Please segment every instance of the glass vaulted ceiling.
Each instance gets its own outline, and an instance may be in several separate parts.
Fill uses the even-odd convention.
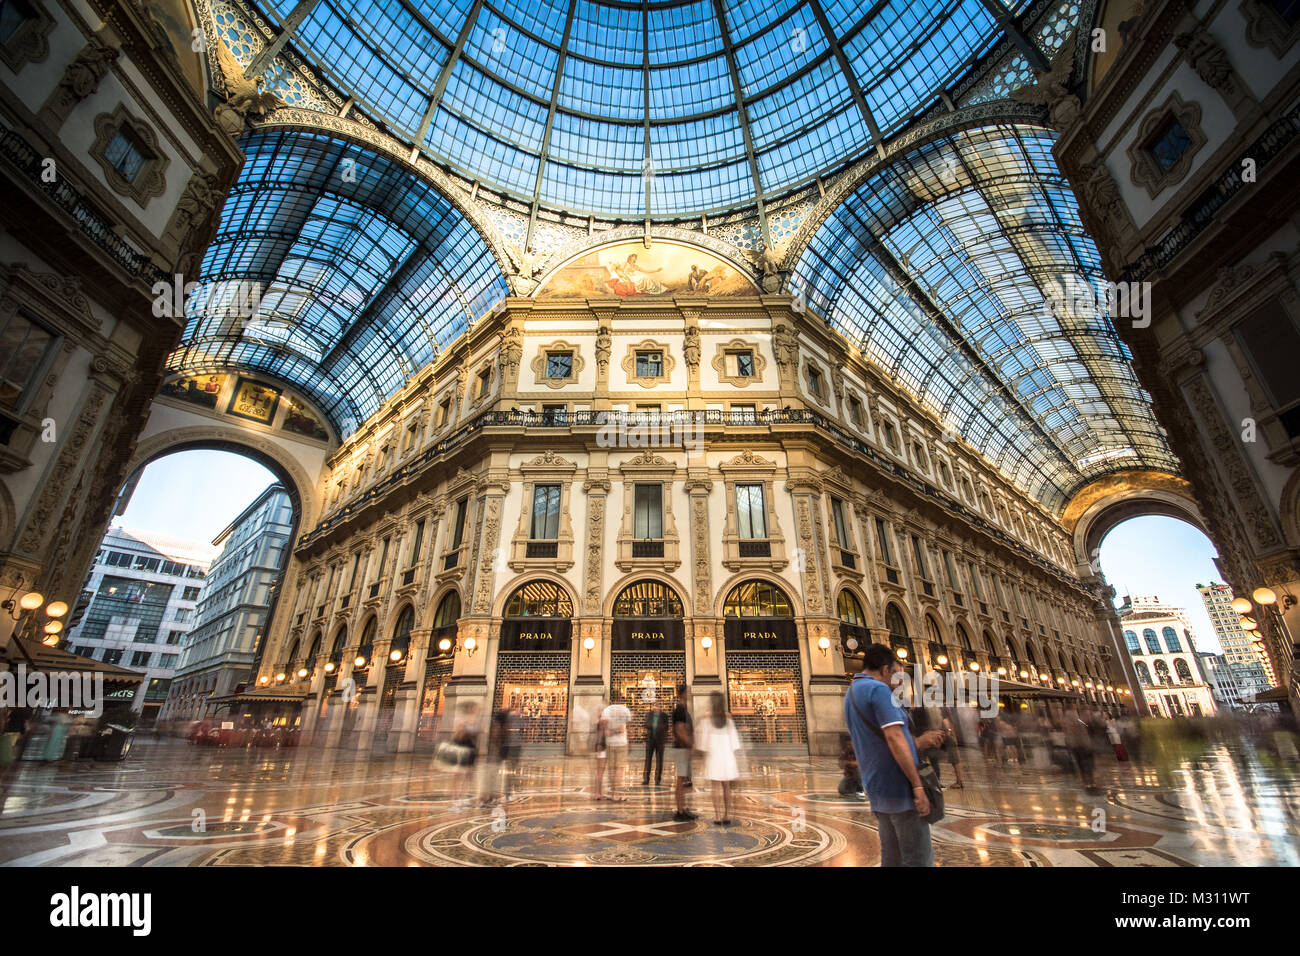
[[[927,107],[1001,37],[994,12],[1020,13],[1029,1],[957,0],[923,4],[908,0],[673,0],[318,0],[295,28],[285,27],[296,0],[263,0],[255,4],[317,70],[397,135],[466,175],[517,198],[570,212],[625,218],[678,218],[746,206],[789,191],[863,154]]]
[[[187,324],[182,343],[167,363],[173,371],[198,372],[233,366],[265,371],[304,391],[346,435],[434,357],[436,348],[453,340],[507,292],[506,282],[485,242],[460,212],[424,179],[361,147],[305,131],[267,130],[252,133],[240,141],[247,160],[225,203],[217,233],[206,253],[197,289],[187,297]],[[260,295],[260,307],[249,309],[250,290]]]
[[[1075,201],[1051,154],[1051,138],[1041,131],[1011,125],[958,132],[917,148],[866,179],[816,232],[794,267],[795,279],[811,306],[841,330],[901,385],[1045,507],[1059,512],[1078,485],[1118,467],[1148,466],[1178,470],[1131,366],[1131,356],[1107,316],[1098,252],[1079,221]],[[1081,294],[1085,281],[1099,292]],[[1048,297],[1061,303],[1049,311]]]

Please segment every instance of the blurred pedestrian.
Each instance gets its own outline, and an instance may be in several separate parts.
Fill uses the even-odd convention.
[[[866,797],[862,786],[860,770],[855,753],[853,749],[851,737],[847,734],[842,734],[839,761],[843,774],[837,788],[841,796],[855,796],[861,798]]]
[[[656,699],[646,716],[645,725],[646,738],[645,745],[645,759],[642,782],[643,786],[649,785],[652,757],[655,762],[655,786],[661,785],[665,744],[667,734],[668,716]]]
[[[478,706],[472,702],[466,704],[458,716],[450,743],[457,749],[444,752],[451,757],[455,767],[452,796],[454,802],[463,806],[468,806],[468,800],[466,796],[477,758],[479,730],[478,715]]]
[[[632,718],[631,712],[625,705],[616,702],[608,705],[602,712],[601,719],[605,729],[605,738],[607,758],[610,774],[610,793],[607,798],[615,802],[626,802],[626,797],[619,796],[618,792],[622,787],[627,762],[628,742],[628,728]]]
[[[741,747],[740,739],[734,723],[727,713],[725,699],[720,691],[710,694],[710,717],[700,725],[696,746],[704,754],[704,775],[712,783],[711,791],[715,814],[714,825],[730,826],[731,798],[732,783],[739,777],[739,767],[736,754]]]
[[[954,771],[955,783],[951,786],[955,789],[964,789],[964,784],[960,754],[957,739],[957,732],[955,715],[950,707],[942,707],[941,712],[941,722],[940,727],[945,733],[943,750],[947,760]],[[938,777],[937,766],[936,777]]]
[[[696,819],[697,815],[691,812],[687,806],[685,796],[686,790],[692,786],[691,773],[692,756],[695,744],[693,722],[686,702],[687,688],[686,684],[679,684],[677,690],[677,701],[672,714],[672,725],[674,737],[673,752],[675,776],[674,786],[675,812],[674,819],[678,821],[687,821]]]
[[[517,770],[521,747],[522,723],[518,711],[508,703],[494,714],[488,750],[492,756],[481,797],[483,804],[487,805],[498,800],[505,802],[509,801],[513,777]]]

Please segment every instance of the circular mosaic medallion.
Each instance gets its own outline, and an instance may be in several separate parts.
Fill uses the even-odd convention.
[[[737,816],[729,827],[716,826],[705,820],[675,821],[669,813],[644,809],[549,808],[535,810],[504,819],[500,816],[478,816],[434,825],[412,834],[403,842],[404,853],[423,862],[441,865],[508,865],[513,864],[625,866],[630,865],[681,865],[711,863],[734,865],[804,865],[824,860],[840,852],[846,844],[843,835],[808,821],[759,815]]]

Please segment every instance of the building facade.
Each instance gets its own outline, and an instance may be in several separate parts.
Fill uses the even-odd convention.
[[[1291,358],[1300,351],[1300,303],[1296,275],[1300,230],[1291,214],[1300,198],[1300,10],[1287,4],[1113,0],[1096,5],[1089,42],[1079,42],[1059,78],[1067,81],[1045,96],[1061,135],[1052,150],[1080,201],[1080,218],[1101,253],[1116,330],[1133,354],[1134,367],[1181,463],[1190,495],[1154,480],[1119,483],[1112,489],[1116,509],[1138,499],[1203,528],[1215,543],[1220,571],[1234,593],[1250,600],[1277,680],[1300,710],[1300,673],[1292,674],[1300,628],[1300,388]]]
[[[294,516],[291,502],[281,485],[272,483],[212,541],[222,550],[210,567],[167,701],[160,716],[168,720],[187,720],[204,717],[209,700],[232,695],[251,680],[251,673],[275,598],[291,537]]]
[[[1236,674],[1224,656],[1210,652],[1198,651],[1196,655],[1202,672],[1206,677],[1216,702],[1222,710],[1242,710],[1251,701],[1244,694]]]
[[[1223,657],[1227,665],[1233,672],[1244,699],[1251,700],[1257,694],[1277,685],[1275,671],[1265,649],[1264,639],[1256,633],[1249,633],[1241,628],[1242,615],[1231,606],[1234,596],[1230,587],[1219,582],[1208,585],[1197,585],[1223,651]]]
[[[1165,717],[1211,717],[1217,710],[1214,694],[1207,678],[1200,666],[1191,629],[1183,611],[1152,596],[1129,598],[1118,611],[1127,651],[1133,662],[1139,685],[1152,714]]]
[[[1067,539],[1053,519],[890,383],[844,339],[779,295],[718,300],[586,303],[538,298],[509,300],[383,406],[332,455],[318,491],[325,517],[301,536],[295,549],[294,596],[262,657],[258,683],[306,694],[305,726],[333,745],[403,750],[434,742],[450,709],[473,705],[483,713],[512,701],[522,710],[529,742],[564,746],[608,696],[639,710],[655,699],[670,704],[684,682],[700,707],[711,690],[722,691],[751,742],[837,753],[846,674],[868,641],[889,643],[904,660],[928,669],[994,673],[1075,691],[1090,700],[1118,706],[1122,679],[1098,601],[1075,577]]]
[[[167,697],[178,663],[185,636],[194,623],[195,611],[210,558],[201,547],[115,526],[105,536],[83,591],[89,593],[89,604],[81,621],[66,633],[66,649],[86,657],[143,671],[147,676],[133,700],[133,709],[149,723],[155,718]]]

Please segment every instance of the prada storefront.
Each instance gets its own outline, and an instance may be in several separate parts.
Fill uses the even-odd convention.
[[[493,712],[508,705],[516,709],[522,718],[522,743],[564,744],[566,740],[572,636],[572,602],[564,590],[552,582],[539,580],[527,583],[512,594],[505,606],[499,641]]]
[[[799,744],[807,741],[797,628],[789,598],[782,590],[767,582],[754,580],[741,583],[730,593],[724,606],[724,643],[729,709],[743,738],[758,744]]]
[[[421,695],[421,702],[416,734],[416,747],[429,747],[436,744],[445,702],[445,691],[452,674],[454,653],[457,643],[457,624],[461,611],[460,595],[450,590],[441,600],[435,613],[434,627],[429,642]]]
[[[632,743],[644,741],[646,716],[656,703],[670,715],[677,701],[677,686],[686,682],[684,610],[680,598],[672,588],[652,579],[632,583],[620,593],[614,602],[611,638],[611,700],[626,705],[634,715],[629,737]]]

